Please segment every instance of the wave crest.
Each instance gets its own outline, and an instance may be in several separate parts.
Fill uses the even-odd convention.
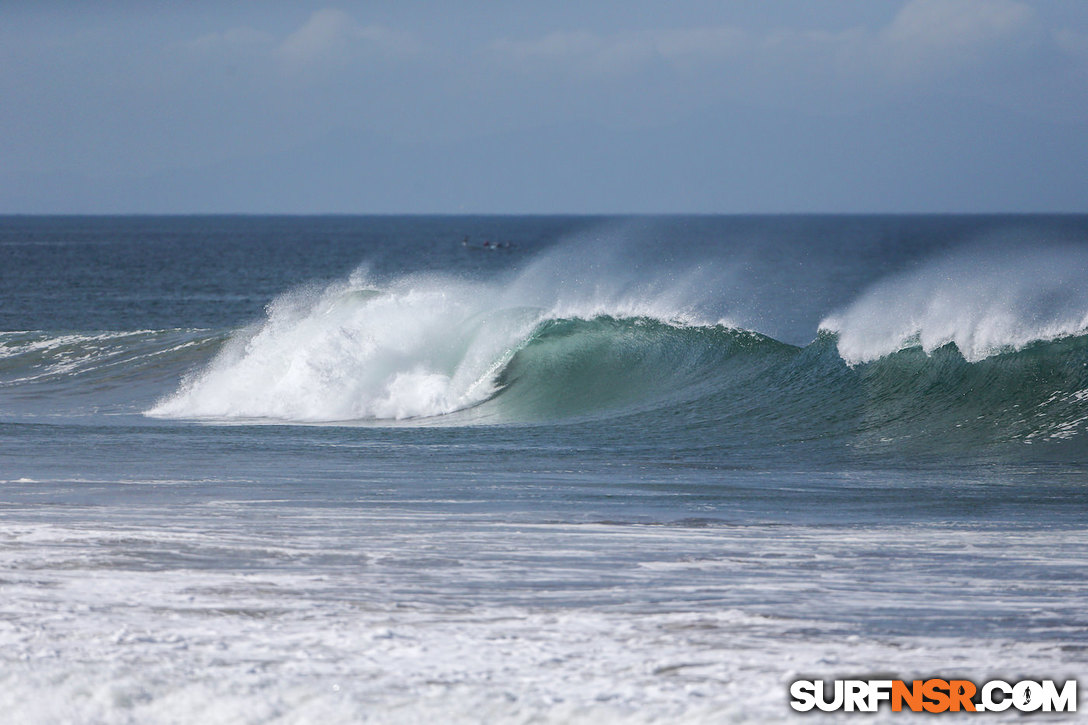
[[[1081,334],[1088,330],[1088,252],[1079,248],[1024,249],[1018,248],[967,248],[931,262],[913,271],[876,283],[842,311],[822,320],[820,330],[837,333],[839,354],[850,364],[869,362],[909,347],[921,347],[927,354],[952,343],[968,362],[975,362],[1006,351],[1019,350],[1032,343]]]
[[[538,294],[531,304],[515,304],[508,289],[494,283],[470,282],[434,276],[409,276],[378,287],[359,271],[346,281],[297,290],[279,297],[268,306],[266,320],[235,335],[204,369],[188,376],[177,391],[146,412],[153,417],[213,419],[266,419],[307,422],[438,417],[476,406],[496,394],[501,386],[500,375],[541,326],[559,316],[594,318],[610,308],[643,315],[652,308],[652,301],[639,293],[621,298],[601,294],[581,300],[549,300]],[[524,280],[519,279],[518,291],[527,298]]]

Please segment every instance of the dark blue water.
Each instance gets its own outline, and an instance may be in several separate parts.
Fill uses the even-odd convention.
[[[1055,675],[1083,664],[1088,628],[1082,617],[1088,490],[1088,217],[6,217],[0,225],[0,505],[8,532],[2,546],[14,627],[4,635],[12,657],[32,655],[46,610],[70,623],[40,630],[61,659],[40,670],[12,669],[10,686],[27,699],[54,677],[70,678],[70,695],[102,721],[165,716],[182,667],[198,667],[205,689],[233,682],[243,706],[268,705],[273,694],[244,670],[260,637],[274,644],[262,657],[298,696],[285,711],[308,718],[329,672],[291,665],[292,637],[315,631],[342,639],[317,643],[359,681],[385,682],[342,649],[400,625],[440,643],[434,672],[392,667],[413,699],[441,680],[447,696],[469,713],[496,695],[485,682],[537,673],[495,717],[566,718],[544,692],[591,704],[598,694],[572,682],[610,687],[631,677],[623,657],[590,654],[631,635],[635,660],[712,661],[713,675],[653,675],[601,716],[647,711],[652,718],[783,717],[777,683],[791,671],[945,670]],[[158,628],[156,612],[170,612],[188,652],[178,664],[142,639],[127,660],[110,643],[89,645],[101,627]],[[506,633],[492,617],[521,619],[558,664],[548,676],[536,660],[473,659],[467,653]],[[112,685],[134,696],[98,698],[70,667],[87,648],[120,665]],[[334,720],[395,711],[396,701],[359,683]],[[357,607],[424,612],[424,620],[383,615],[356,632],[349,614]],[[184,596],[213,611],[211,640],[194,633]],[[548,643],[539,616],[571,618],[569,640]],[[677,619],[714,622],[710,641],[671,629]],[[240,653],[215,666],[200,664],[218,641]],[[767,655],[753,665],[731,648],[739,636]],[[771,694],[735,699],[722,677]],[[250,628],[252,609],[291,636]],[[620,611],[646,618],[625,636]],[[454,615],[472,623],[444,638]],[[467,656],[472,677],[455,674]]]

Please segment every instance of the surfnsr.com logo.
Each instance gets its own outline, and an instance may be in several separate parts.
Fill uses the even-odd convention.
[[[956,712],[1001,712],[1013,708],[1021,712],[1075,712],[1077,703],[1077,680],[1067,680],[1059,686],[1054,680],[1025,680],[1014,683],[997,680],[988,681],[980,686],[968,680],[931,679],[908,682],[900,680],[834,680],[829,688],[822,680],[797,680],[790,685],[791,706],[795,711],[806,712],[816,709],[823,711],[876,712],[883,703],[888,703],[893,712],[908,711],[933,713]]]

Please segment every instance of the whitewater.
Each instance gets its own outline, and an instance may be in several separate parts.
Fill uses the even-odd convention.
[[[37,722],[566,722],[762,722],[789,720],[788,683],[802,677],[957,675],[976,680],[1075,677],[1088,661],[1083,609],[1088,559],[1088,221],[1083,217],[10,217],[0,223],[0,291],[0,595],[0,707],[18,721]]]

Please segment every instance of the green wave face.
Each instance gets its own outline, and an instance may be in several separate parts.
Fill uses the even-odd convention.
[[[1011,351],[969,363],[951,343],[929,355],[915,347],[858,367],[855,372],[864,394],[864,413],[858,423],[858,433],[872,442],[877,436],[903,442],[947,439],[969,445],[1009,442],[1027,443],[1066,440],[1083,435],[1088,421],[1088,335],[1036,343],[1018,351]]]
[[[544,322],[498,376],[499,392],[491,404],[498,404],[503,415],[515,419],[536,421],[648,411],[712,396],[724,386],[753,385],[774,366],[790,358],[797,349],[756,333],[719,326],[678,326],[648,318],[617,318],[603,315],[590,320],[560,319]]]
[[[756,440],[768,445],[815,443],[847,447],[860,453],[981,451],[996,446],[1082,440],[1088,424],[1088,336],[1040,343],[970,363],[951,344],[928,355],[919,348],[906,349],[872,362],[849,367],[837,354],[835,335],[824,334],[805,348],[792,347],[759,334],[722,327],[679,326],[645,318],[623,319],[605,316],[587,320],[563,319],[544,322],[499,374],[497,394],[473,411],[479,420],[496,419],[506,422],[569,423],[636,416],[659,435],[674,436],[678,446],[726,446]]]

